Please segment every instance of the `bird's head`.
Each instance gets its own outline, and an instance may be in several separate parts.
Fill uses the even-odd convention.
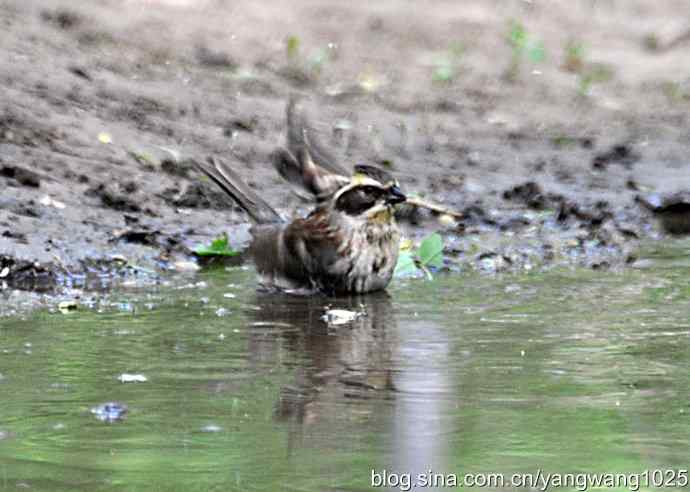
[[[392,219],[395,205],[405,201],[406,197],[401,191],[398,183],[391,174],[377,167],[365,165],[357,165],[348,185],[343,186],[334,193],[331,199],[331,204],[334,210],[352,217],[364,218],[368,221],[378,221],[387,222]]]

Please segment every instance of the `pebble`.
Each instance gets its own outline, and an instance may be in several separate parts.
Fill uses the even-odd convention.
[[[128,411],[127,405],[119,402],[107,402],[92,408],[90,413],[94,414],[97,419],[104,422],[114,422],[124,420]]]

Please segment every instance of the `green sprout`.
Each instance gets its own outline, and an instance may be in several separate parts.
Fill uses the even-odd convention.
[[[580,41],[570,39],[564,46],[564,51],[562,69],[578,75],[578,93],[582,96],[586,96],[590,94],[593,84],[597,83],[606,82],[613,78],[613,71],[611,67],[602,63],[587,63],[585,56],[585,47]]]
[[[433,64],[434,66],[432,77],[433,82],[438,83],[448,83],[455,79],[459,71],[460,61],[464,53],[465,49],[464,45],[460,42],[453,42],[446,51],[436,57]]]
[[[327,62],[331,61],[337,57],[337,44],[330,43],[325,47],[320,48],[314,51],[308,56],[303,54],[301,48],[301,41],[299,37],[293,35],[286,38],[286,49],[287,65],[284,70],[284,73],[294,80],[304,83],[313,80],[313,76],[318,76]]]
[[[293,35],[288,37],[286,41],[286,52],[288,61],[293,62],[298,58],[299,54],[300,45],[300,41],[299,37]]]
[[[590,94],[593,83],[601,83],[610,81],[613,77],[613,70],[607,65],[599,63],[595,63],[582,70],[579,77],[578,88],[578,93],[583,96],[586,96]]]
[[[563,69],[569,72],[576,73],[580,73],[584,67],[585,48],[582,43],[574,40],[569,40],[564,47],[564,54]]]
[[[546,58],[546,51],[543,41],[530,36],[523,24],[518,21],[512,20],[509,26],[509,31],[507,37],[507,41],[511,49],[511,59],[510,64],[505,74],[505,78],[510,81],[514,81],[518,78],[524,58],[534,63],[542,63]]]
[[[224,233],[212,241],[210,245],[199,244],[195,247],[194,252],[197,256],[204,257],[216,257],[223,256],[228,257],[237,255],[241,253],[235,250],[230,247],[227,235]]]

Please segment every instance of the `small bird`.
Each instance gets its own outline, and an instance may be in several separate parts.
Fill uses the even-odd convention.
[[[288,149],[281,149],[272,155],[273,164],[282,176],[315,198],[316,207],[308,216],[286,223],[276,211],[241,179],[233,170],[219,161],[210,159],[208,163],[198,163],[197,167],[238,203],[254,222],[251,232],[253,237],[249,250],[258,271],[260,283],[265,289],[304,293],[320,291],[329,295],[370,292],[385,289],[391,280],[397,262],[400,242],[400,233],[395,217],[394,207],[407,199],[390,173],[374,166],[358,165],[350,176],[313,142],[306,126],[297,116],[294,101],[290,101],[287,111],[288,131]]]

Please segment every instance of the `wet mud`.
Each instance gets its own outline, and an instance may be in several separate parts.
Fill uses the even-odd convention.
[[[424,211],[403,214],[406,235],[415,239],[438,229],[446,239],[446,270],[512,271],[566,264],[598,268],[625,268],[635,264],[637,243],[690,232],[688,92],[675,67],[688,63],[688,50],[672,47],[662,53],[644,44],[654,26],[661,30],[684,9],[683,1],[650,7],[645,2],[578,4],[561,16],[545,5],[515,1],[505,8],[484,2],[442,3],[410,15],[410,5],[400,1],[376,7],[305,1],[294,7],[271,4],[102,0],[82,5],[71,2],[11,0],[0,5],[1,40],[0,85],[0,284],[2,290],[56,292],[64,288],[88,288],[124,278],[151,281],[189,269],[193,248],[225,231],[236,249],[247,243],[247,219],[228,198],[194,171],[193,161],[222,157],[286,216],[303,214],[309,209],[280,179],[270,165],[270,155],[285,138],[284,108],[290,94],[302,96],[320,140],[344,164],[379,164],[395,173],[405,190],[462,212],[463,220],[449,220]],[[506,39],[516,21],[546,48],[547,56],[539,63],[517,52]],[[564,48],[575,37],[586,49],[578,60]],[[609,78],[590,78],[586,67],[605,68]],[[630,21],[643,12],[651,20],[644,27]]]

